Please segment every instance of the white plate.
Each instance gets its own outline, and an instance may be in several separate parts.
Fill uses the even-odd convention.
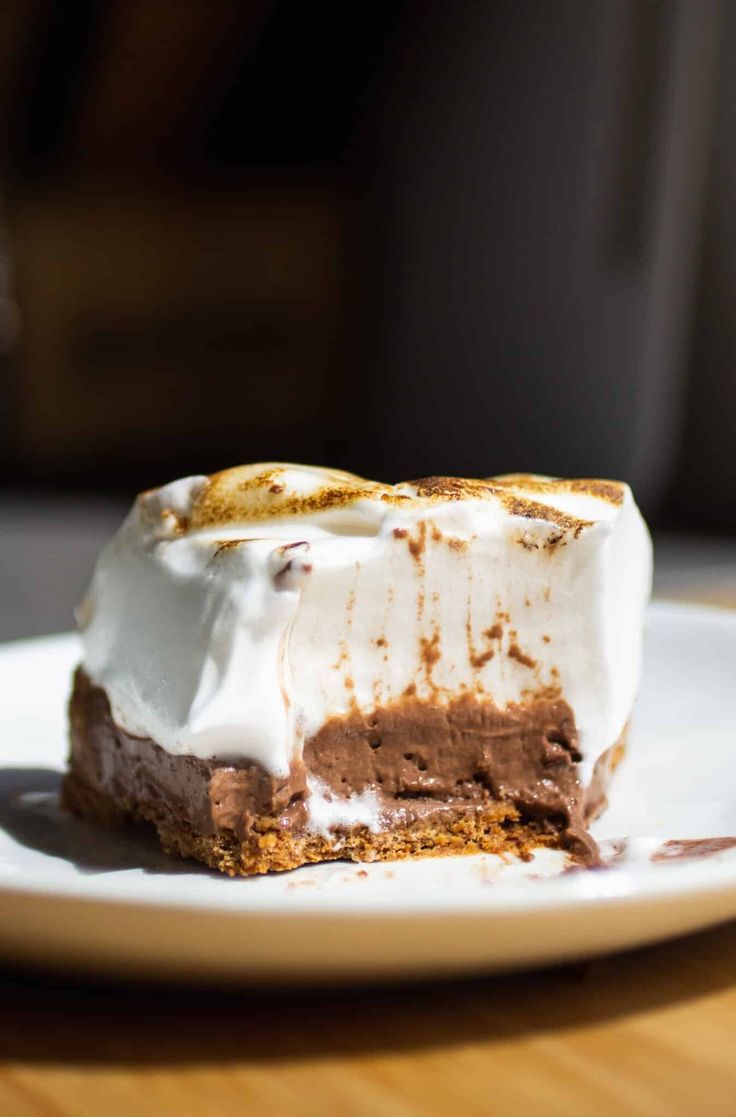
[[[258,879],[228,879],[160,854],[156,842],[138,834],[110,834],[61,815],[54,794],[65,757],[64,704],[78,649],[73,635],[0,646],[0,953],[31,964],[68,965],[111,974],[169,978],[277,981],[402,979],[504,969],[569,960],[656,941],[736,916],[736,848],[697,858],[650,860],[666,840],[736,835],[736,613],[657,602],[651,609],[644,676],[629,756],[618,772],[610,808],[595,828],[596,837],[612,850],[616,839],[628,838],[628,853],[609,869],[564,873],[565,855],[544,851],[528,865],[482,856],[360,866],[341,862]]]

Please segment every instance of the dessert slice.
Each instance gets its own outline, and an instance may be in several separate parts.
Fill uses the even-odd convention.
[[[483,851],[527,854],[538,845],[566,847],[594,859],[586,822],[604,806],[607,782],[623,750],[639,673],[644,615],[651,579],[650,536],[626,484],[517,475],[478,480],[438,477],[388,486],[332,470],[264,463],[186,479],[142,494],[98,562],[89,594],[78,612],[84,651],[71,698],[71,753],[63,794],[68,808],[110,824],[140,818],[154,824],[165,848],[232,874],[261,873],[339,857],[360,860]]]

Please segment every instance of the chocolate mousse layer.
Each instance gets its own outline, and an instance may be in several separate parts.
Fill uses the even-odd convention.
[[[587,859],[595,859],[595,845],[585,831],[586,808],[577,772],[577,733],[571,708],[557,696],[543,697],[503,710],[467,694],[440,708],[408,697],[365,716],[358,711],[331,719],[305,744],[303,757],[287,775],[274,777],[257,764],[171,755],[150,739],[133,737],[114,724],[107,695],[78,668],[70,704],[71,744],[70,767],[64,783],[64,800],[70,808],[114,825],[132,817],[152,821],[175,849],[200,857],[195,848],[170,835],[189,834],[210,841],[225,838],[232,843],[264,842],[264,832],[277,832],[281,844],[290,834],[301,850],[311,848],[307,779],[318,781],[324,794],[339,799],[372,789],[378,796],[382,832],[439,832],[451,825],[477,831],[479,819],[492,820],[502,846],[503,828],[514,834],[517,847],[520,825],[531,839],[570,846]],[[599,806],[610,764],[602,763],[596,775],[595,807]],[[336,842],[333,856],[343,856],[344,843]]]
[[[259,764],[230,764],[171,754],[150,739],[131,736],[114,723],[106,691],[93,685],[81,666],[76,670],[69,708],[70,724],[70,746],[69,769],[62,786],[66,804],[85,813],[106,814],[102,820],[114,824],[139,815],[157,824],[182,826],[209,836],[226,829],[240,835],[248,832],[260,817],[277,816],[285,826],[302,826],[306,821],[306,779],[303,765],[294,766],[288,776],[272,777]]]

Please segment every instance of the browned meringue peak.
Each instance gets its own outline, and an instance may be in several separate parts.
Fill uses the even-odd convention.
[[[554,497],[571,494],[592,498],[604,505],[621,505],[626,487],[619,482],[594,479],[561,479],[523,474],[512,474],[482,479],[435,476],[391,485],[363,478],[345,471],[287,463],[254,463],[225,470],[203,478],[192,494],[192,503],[185,513],[155,501],[156,515],[176,519],[178,532],[279,518],[300,517],[327,513],[366,501],[378,507],[385,504],[418,508],[455,501],[474,500],[496,501],[511,515],[553,523],[564,530],[578,532],[593,523],[597,517],[585,518],[558,507]]]
[[[616,738],[629,714],[638,671],[642,617],[652,568],[646,527],[626,485],[619,505],[615,488],[523,476],[484,479],[432,478],[390,486],[333,470],[265,462],[207,476],[189,476],[144,494],[100,559],[93,580],[91,613],[82,634],[87,674],[107,691],[118,723],[134,736],[147,736],[175,754],[245,756],[281,773],[287,771],[304,738],[355,703],[364,713],[409,693],[432,702],[479,688],[501,707],[526,699],[540,688],[557,688],[574,711],[585,765]]]

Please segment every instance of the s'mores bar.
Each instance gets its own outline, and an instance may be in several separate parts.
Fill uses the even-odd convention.
[[[609,778],[622,755],[640,670],[644,612],[650,591],[652,560],[649,534],[628,487],[620,482],[512,475],[476,480],[437,476],[391,486],[330,469],[284,464],[257,464],[180,480],[140,495],[121,528],[100,556],[88,595],[77,612],[83,648],[70,703],[71,749],[62,795],[67,808],[110,825],[141,819],[153,824],[165,849],[237,876],[335,859],[372,860],[484,851],[528,856],[539,846],[565,848],[589,862],[597,855],[587,824],[605,805]]]

